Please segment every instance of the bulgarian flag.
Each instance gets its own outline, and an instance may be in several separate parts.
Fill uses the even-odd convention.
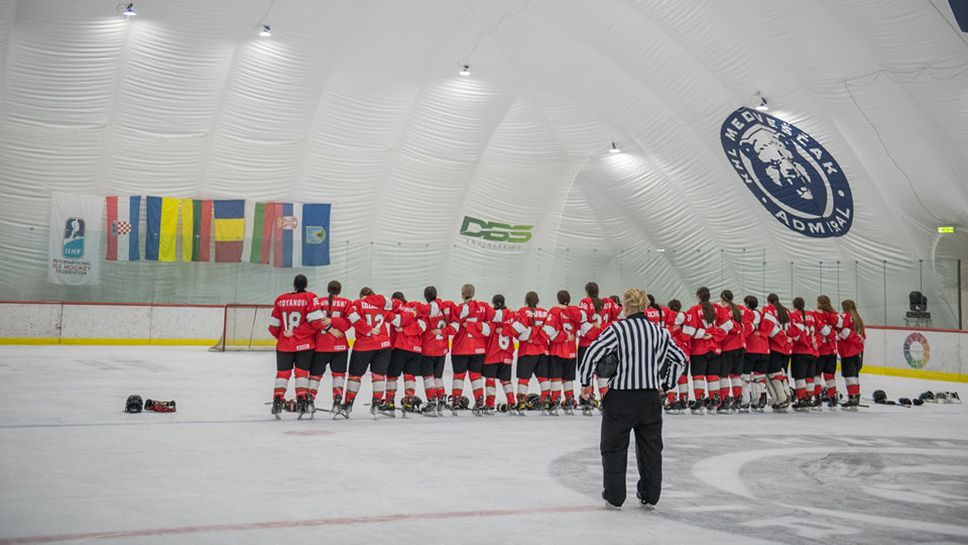
[[[139,244],[139,231],[141,196],[106,196],[107,250],[105,259],[113,261],[136,261],[140,259]]]
[[[281,268],[329,265],[329,242],[328,237],[330,208],[329,204],[277,203],[247,203],[246,217],[252,218],[243,250],[243,258],[252,263],[272,265]]]
[[[213,200],[181,199],[182,236],[182,260],[188,262],[210,262],[211,234],[213,207]]]

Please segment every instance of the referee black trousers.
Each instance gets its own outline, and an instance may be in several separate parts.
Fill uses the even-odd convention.
[[[661,398],[657,390],[621,390],[609,389],[603,400],[600,452],[602,456],[604,488],[603,497],[614,505],[621,506],[626,498],[626,474],[630,431],[634,432],[639,479],[636,490],[640,498],[654,505],[658,502],[661,490],[662,413]]]

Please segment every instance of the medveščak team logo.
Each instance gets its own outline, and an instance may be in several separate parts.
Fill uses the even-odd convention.
[[[66,220],[63,241],[63,258],[79,258],[83,257],[84,251],[85,219],[73,217]]]
[[[908,335],[903,344],[903,353],[906,361],[911,368],[920,369],[926,366],[930,358],[930,348],[927,338],[921,333],[916,332]]]
[[[845,235],[851,227],[854,213],[852,195],[844,172],[829,151],[818,141],[794,125],[759,111],[741,106],[728,117],[721,126],[722,145],[730,164],[756,198],[777,220],[788,228],[805,236],[816,238],[839,237]]]

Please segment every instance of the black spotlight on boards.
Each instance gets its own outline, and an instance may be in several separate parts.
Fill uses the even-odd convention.
[[[886,393],[882,390],[875,390],[873,393],[873,401],[878,404],[887,404],[887,397]]]

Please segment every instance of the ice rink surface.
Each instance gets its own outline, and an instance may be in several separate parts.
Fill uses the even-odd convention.
[[[198,348],[46,346],[0,348],[0,545],[20,543],[252,543],[375,543],[408,544],[549,543],[884,544],[968,544],[968,412],[965,405],[873,406],[856,413],[840,412],[666,417],[663,495],[656,512],[644,512],[634,501],[634,460],[629,465],[629,500],[621,512],[605,511],[599,498],[601,471],[597,449],[599,417],[495,415],[371,420],[365,409],[369,391],[364,388],[350,421],[334,421],[323,412],[313,421],[298,421],[288,413],[280,423],[268,415],[275,364],[271,353],[214,354]],[[891,399],[913,397],[926,390],[968,392],[964,385],[861,375],[864,396],[881,387]],[[125,397],[136,393],[145,398],[178,401],[176,414],[122,414]],[[330,402],[327,376],[318,405],[325,409]]]

